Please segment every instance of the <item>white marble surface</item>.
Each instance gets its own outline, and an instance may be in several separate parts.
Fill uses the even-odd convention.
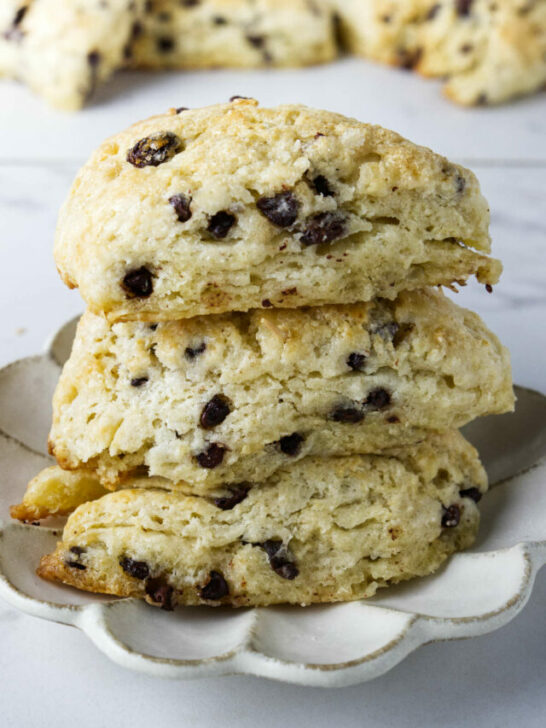
[[[435,83],[351,59],[328,67],[298,71],[247,74],[234,72],[152,75],[123,74],[103,90],[98,105],[74,117],[50,111],[24,89],[10,82],[0,83],[0,251],[1,289],[0,364],[38,352],[49,333],[83,307],[76,293],[65,290],[57,278],[50,252],[57,209],[79,164],[103,137],[143,116],[177,105],[195,106],[227,98],[233,94],[254,95],[266,104],[293,100],[324,107],[383,124],[473,167],[491,204],[495,253],[505,261],[505,275],[492,296],[474,284],[459,294],[458,301],[477,310],[512,349],[515,381],[546,392],[546,293],[544,282],[546,267],[546,106],[544,95],[496,110],[460,110],[442,99]],[[301,688],[236,677],[189,683],[162,682],[127,672],[110,663],[78,631],[26,617],[0,603],[0,674],[2,678],[0,725],[22,727],[42,725],[94,727],[103,725],[136,726],[163,723],[211,728],[219,724],[241,728],[284,725],[409,726],[543,726],[546,709],[545,673],[546,669],[546,573],[543,569],[528,606],[516,620],[497,633],[466,642],[437,644],[421,649],[387,675],[369,684],[335,691]]]

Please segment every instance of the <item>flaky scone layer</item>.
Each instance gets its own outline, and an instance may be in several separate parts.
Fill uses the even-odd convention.
[[[226,482],[261,481],[285,463],[310,455],[342,455],[374,452],[421,439],[426,431],[456,428],[479,416],[509,411],[514,404],[508,352],[475,314],[455,305],[438,290],[402,293],[397,300],[293,310],[273,310],[205,317],[150,325],[137,322],[109,325],[105,319],[87,312],[81,320],[70,359],[65,366],[54,397],[50,449],[64,469],[95,469],[105,485],[112,486],[144,465],[149,475],[191,483],[194,492],[206,492]]]
[[[483,284],[495,284],[502,270],[499,262],[482,255],[491,249],[488,232],[489,211],[473,173],[389,131],[338,115],[299,106],[283,106],[273,109],[260,108],[254,100],[236,99],[233,103],[164,114],[139,123],[103,143],[79,173],[59,217],[54,256],[65,283],[77,287],[93,312],[105,312],[111,320],[171,320],[227,311],[365,301],[381,296],[393,299],[400,290],[465,280],[475,274]]]
[[[386,456],[357,456],[336,459],[308,458],[282,469],[261,485],[227,491],[224,498],[203,498],[155,489],[126,489],[80,506],[69,519],[56,551],[42,559],[38,575],[90,591],[144,598],[167,609],[177,604],[229,604],[234,606],[341,601],[370,597],[381,586],[433,572],[452,553],[473,543],[479,517],[476,503],[487,488],[486,477],[475,450],[456,432],[449,432]]]

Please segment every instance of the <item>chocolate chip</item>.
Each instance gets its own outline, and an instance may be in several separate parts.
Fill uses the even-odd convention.
[[[366,408],[372,411],[378,411],[383,409],[390,405],[391,401],[391,396],[389,392],[382,388],[377,388],[369,393],[364,403]]]
[[[222,463],[225,453],[227,449],[224,445],[212,442],[206,450],[198,454],[196,457],[198,463],[202,468],[209,469],[213,469]]]
[[[203,408],[200,418],[200,425],[205,429],[211,429],[222,423],[231,412],[230,404],[228,399],[222,395],[215,395]]]
[[[145,593],[151,598],[153,602],[161,606],[161,608],[167,611],[172,611],[173,607],[172,603],[173,587],[166,583],[162,577],[148,579],[145,586]]]
[[[459,525],[460,519],[461,514],[459,506],[454,504],[448,507],[443,507],[443,514],[441,524],[443,528],[453,528]]]
[[[250,98],[245,96],[239,95],[232,95],[229,100],[230,102],[234,102],[236,100],[246,100]]]
[[[174,156],[183,150],[184,146],[181,140],[176,134],[167,131],[161,132],[139,140],[127,153],[127,161],[134,166],[138,168],[142,168],[148,166],[157,166],[172,159]]]
[[[483,494],[481,492],[477,487],[469,487],[471,488],[464,489],[459,491],[459,495],[463,498],[469,498],[477,503],[481,500]]]
[[[190,110],[188,109],[190,108],[181,106],[176,108],[176,113],[179,114],[185,111]]]
[[[146,562],[133,560],[131,557],[122,557],[119,561],[119,563],[124,572],[137,579],[142,580],[147,579],[149,575],[149,568]]]
[[[326,177],[322,175],[317,175],[312,181],[313,187],[317,193],[324,197],[331,197],[336,196],[330,185]]]
[[[298,455],[301,449],[301,446],[304,441],[304,437],[298,433],[293,433],[293,434],[282,437],[278,442],[281,452],[285,454],[290,456],[294,456]]]
[[[485,286],[486,290],[489,294],[492,294],[493,292],[493,288],[490,284],[486,284]]]
[[[142,266],[143,267],[128,272],[123,279],[122,286],[128,295],[129,297],[146,298],[150,296],[153,292],[153,281],[151,272],[146,267]]]
[[[207,228],[208,232],[216,239],[222,239],[226,237],[232,227],[236,222],[236,216],[225,211],[220,211],[211,217]]]
[[[76,546],[72,546],[69,550],[73,555],[79,556],[85,553],[86,553],[86,549],[82,547]]]
[[[473,0],[455,0],[455,7],[456,11],[459,16],[465,17],[470,15],[471,7],[473,3]]]
[[[219,508],[223,510],[230,510],[240,503],[245,500],[251,487],[250,483],[239,483],[241,484],[232,485],[228,487],[230,495],[222,496],[214,498],[214,504]]]
[[[148,382],[148,377],[141,377],[139,378],[132,378],[130,384],[134,387],[139,387]]]
[[[213,17],[213,24],[219,26],[225,25],[228,23],[227,19],[221,16],[217,16]],[[242,97],[240,98],[244,98],[246,97]]]
[[[195,348],[187,347],[184,353],[185,357],[188,361],[192,361],[199,355],[203,353],[206,349],[206,343],[204,342],[199,345],[199,346]]]
[[[153,323],[155,324],[150,324],[148,328],[152,331],[156,331],[158,327],[158,323]]]
[[[271,197],[262,197],[256,203],[259,210],[270,222],[280,227],[290,227],[297,219],[300,203],[291,191],[285,191]]]
[[[262,302],[262,307],[267,308],[271,307],[273,306],[272,302],[268,299],[263,299]]]
[[[348,356],[346,361],[348,366],[355,371],[361,371],[365,364],[366,360],[366,356],[357,352],[353,352]]]
[[[305,229],[300,239],[303,245],[309,246],[329,243],[343,236],[345,232],[345,220],[344,216],[338,213],[328,212],[324,212],[307,219]]]
[[[279,540],[272,539],[264,542],[252,545],[261,547],[266,553],[271,567],[280,577],[288,580],[292,580],[298,576],[299,571],[283,542]]]
[[[359,409],[352,407],[338,407],[333,410],[330,416],[332,420],[340,423],[355,424],[359,423],[364,420],[364,413]]]
[[[202,599],[214,601],[218,601],[229,594],[229,586],[221,573],[213,570],[209,575],[209,580],[206,585],[200,588],[199,592]]]
[[[169,202],[174,209],[179,221],[183,223],[187,222],[192,216],[192,212],[190,207],[191,203],[191,198],[183,194],[175,194],[169,198]]]

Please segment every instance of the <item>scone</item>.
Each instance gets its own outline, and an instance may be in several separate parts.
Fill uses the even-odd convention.
[[[76,110],[83,106],[100,82],[104,81],[116,70],[127,67],[170,68],[265,66],[298,66],[331,60],[337,53],[331,8],[320,0],[202,0],[198,2],[175,0],[107,0],[2,0],[0,7],[0,74],[21,80],[55,107],[66,110]]]
[[[141,32],[135,37],[132,49],[130,64],[136,67],[157,69],[174,68],[252,67],[273,66],[300,66],[332,60],[337,54],[332,12],[327,3],[317,0],[201,0],[197,2],[181,2],[177,0],[154,0],[151,9],[143,18]]]
[[[262,110],[255,101],[239,99],[231,103],[191,111],[171,112],[140,123],[104,142],[79,173],[60,214],[54,254],[61,276],[70,287],[77,286],[93,312],[105,312],[110,320],[165,320],[262,307],[286,307],[367,301],[378,296],[394,299],[399,290],[464,281],[474,273],[482,283],[491,285],[499,279],[501,264],[483,254],[490,251],[488,208],[473,173],[389,131],[327,112],[294,105]]]
[[[179,604],[233,605],[238,606],[345,601],[372,596],[379,587],[435,571],[450,554],[472,544],[480,519],[476,503],[488,486],[475,450],[457,432],[449,432],[387,456],[357,456],[335,459],[308,458],[282,469],[260,486],[247,488],[238,499],[209,499],[159,490],[128,488],[81,506],[70,516],[56,552],[43,558],[37,573],[47,579],[56,580],[90,591],[141,598],[167,609]]]
[[[347,48],[363,56],[391,64],[414,69],[428,76],[447,78],[445,91],[453,100],[466,105],[502,103],[514,97],[540,90],[546,82],[546,2],[541,0],[424,0],[332,0],[340,20],[341,34]]]
[[[104,318],[87,312],[80,322],[71,357],[66,364],[54,397],[50,449],[64,469],[94,469],[106,487],[115,487],[125,476],[145,467],[148,474],[191,484],[193,492],[204,493],[224,483],[247,481],[259,482],[283,465],[311,454],[324,456],[372,453],[422,439],[427,430],[455,429],[482,415],[506,412],[514,405],[508,352],[474,313],[458,307],[438,291],[403,292],[395,302],[381,301],[365,304],[228,314],[155,324],[132,322],[109,325]]]
[[[3,0],[0,10],[0,75],[10,76],[22,81],[56,107],[65,110],[78,110],[92,94],[98,84],[106,79],[126,62],[126,57],[131,40],[138,31],[138,22],[144,12],[145,0],[69,0]]]

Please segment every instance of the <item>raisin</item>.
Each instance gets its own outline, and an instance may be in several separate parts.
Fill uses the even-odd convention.
[[[160,53],[167,53],[172,51],[175,47],[175,42],[173,38],[165,36],[161,37],[158,37],[156,42],[157,48]]]
[[[87,58],[89,64],[93,69],[97,68],[100,63],[101,58],[101,54],[97,51],[96,50],[88,53]]]
[[[222,423],[231,412],[230,405],[228,399],[222,395],[215,395],[203,408],[200,418],[200,425],[205,429],[211,429]]]
[[[200,588],[199,591],[201,598],[206,600],[217,601],[221,599],[229,594],[229,587],[225,579],[221,573],[213,570],[209,575],[209,580],[206,585]]]
[[[460,175],[457,175],[455,179],[455,184],[456,192],[461,195],[464,191],[466,187],[466,179]]]
[[[177,114],[179,114],[185,111],[189,110],[189,107],[180,106],[182,107],[177,107],[175,110]]]
[[[82,547],[76,546],[72,546],[69,550],[73,555],[79,556],[85,553],[86,553],[86,549]]]
[[[271,197],[262,197],[256,203],[259,210],[268,220],[279,227],[290,227],[297,219],[300,203],[291,191],[285,191]]]
[[[222,463],[225,453],[227,449],[224,445],[212,442],[206,450],[198,454],[196,457],[198,463],[202,468],[209,469],[213,469]]]
[[[148,377],[141,377],[139,378],[132,378],[130,384],[134,387],[139,387],[148,382]]]
[[[278,442],[281,451],[285,454],[290,456],[294,456],[298,455],[301,449],[301,446],[304,441],[304,437],[298,433],[293,433],[293,434],[282,437]]]
[[[262,307],[267,308],[269,308],[273,306],[273,305],[270,300],[271,299],[263,299],[262,302]]]
[[[67,566],[80,570],[85,570],[87,567],[83,564],[79,562],[71,560],[66,560],[65,563]]]
[[[415,68],[419,62],[421,58],[422,54],[422,49],[418,48],[414,50],[403,49],[399,49],[397,53],[397,65],[406,70],[411,70]]]
[[[459,495],[463,498],[469,498],[477,504],[481,499],[483,494],[481,492],[477,487],[469,487],[471,488],[464,489],[459,491]]]
[[[193,360],[199,355],[203,353],[206,349],[206,343],[204,342],[199,345],[199,346],[195,348],[187,347],[184,352],[185,358],[189,361]]]
[[[230,510],[243,501],[248,495],[251,485],[247,483],[242,483],[234,485],[228,487],[230,495],[222,496],[214,498],[214,504],[222,510]]]
[[[161,132],[144,138],[138,141],[127,153],[127,161],[134,166],[138,168],[142,168],[148,166],[157,166],[172,159],[174,156],[183,150],[184,146],[180,138],[175,134],[171,132]]]
[[[225,211],[220,211],[211,217],[207,228],[208,232],[216,239],[222,239],[226,237],[232,227],[236,222],[236,216]]]
[[[148,579],[145,586],[145,591],[154,603],[158,604],[163,609],[167,611],[172,611],[173,607],[172,603],[173,587],[166,583],[161,577]]]
[[[249,43],[254,47],[258,49],[262,49],[265,44],[265,40],[264,36],[260,35],[247,35],[246,38]]]
[[[331,419],[335,421],[335,422],[351,424],[358,424],[364,420],[364,413],[359,409],[352,407],[338,407],[331,412]]]
[[[4,32],[3,36],[6,40],[17,41],[21,41],[23,37],[23,33],[19,27],[23,20],[28,9],[28,6],[23,6],[17,10],[13,20],[11,26],[8,30]]]
[[[443,507],[443,512],[441,524],[443,528],[453,528],[459,525],[461,513],[459,506],[454,504],[448,507]]]
[[[141,268],[129,271],[123,278],[122,285],[129,297],[146,298],[150,296],[153,292],[153,280],[151,272],[146,267],[142,266]]]
[[[373,411],[378,411],[384,409],[390,405],[391,401],[391,396],[389,392],[382,388],[377,388],[369,393],[364,403],[367,408]]]
[[[142,580],[147,579],[149,575],[149,568],[146,562],[133,560],[132,558],[126,557],[122,557],[119,562],[120,565],[124,572],[137,579]]]
[[[175,194],[169,198],[169,202],[173,207],[179,221],[183,223],[187,222],[192,217],[191,204],[191,197],[188,197],[183,194]]]
[[[439,13],[441,9],[441,5],[439,3],[435,3],[429,10],[426,16],[426,20],[429,21],[433,20],[438,14]]]
[[[470,15],[471,8],[474,0],[455,0],[455,5],[456,11],[459,16],[466,17]]]
[[[237,100],[246,100],[250,98],[245,96],[239,95],[234,95],[230,97],[229,101],[232,102],[236,101]]]
[[[313,187],[318,194],[324,197],[331,197],[336,196],[330,185],[326,177],[322,175],[317,175],[312,181]]]
[[[309,246],[329,243],[343,236],[345,232],[345,217],[338,213],[326,212],[313,216],[307,220],[305,229],[300,238],[303,245]]]
[[[355,371],[361,371],[365,364],[366,360],[366,356],[357,352],[353,352],[348,356],[346,361],[348,366]]]
[[[292,580],[298,576],[299,571],[287,549],[280,540],[271,539],[264,542],[252,545],[261,547],[266,553],[271,567],[280,577],[288,580]]]

